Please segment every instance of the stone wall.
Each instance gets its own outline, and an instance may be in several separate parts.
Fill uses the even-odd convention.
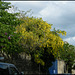
[[[20,54],[21,58],[17,58],[16,60],[12,60],[6,59],[2,60],[2,62],[10,63],[15,64],[15,65],[21,73],[22,70],[25,74],[39,74],[39,72],[42,73],[39,69],[39,65],[38,65],[35,63],[31,62],[31,56],[29,55],[24,54],[26,53],[22,53]],[[63,60],[58,60],[58,74],[60,74],[64,73],[65,69],[66,70],[66,66]],[[72,74],[75,74],[75,70],[72,70]],[[66,73],[67,73],[68,72],[66,72]]]
[[[5,58],[4,60],[0,60],[0,62],[11,63],[15,65],[18,69],[20,72],[24,72],[24,74],[39,74],[39,65],[38,65],[35,63],[31,62],[31,57],[30,56],[23,53],[21,54],[21,58],[17,58],[15,61],[15,59],[11,60]]]

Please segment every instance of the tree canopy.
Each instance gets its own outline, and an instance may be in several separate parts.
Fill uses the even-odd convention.
[[[36,62],[38,64],[40,64],[44,66],[47,65],[46,68],[47,66],[47,68],[51,66],[51,63],[50,62],[54,61],[58,54],[60,50],[60,48],[63,48],[63,45],[64,43],[62,39],[59,35],[60,34],[64,34],[65,36],[66,32],[65,31],[61,31],[61,30],[54,32],[56,31],[51,31],[51,28],[52,24],[48,24],[47,22],[42,20],[42,18],[27,17],[21,18],[21,20],[25,22],[22,24],[19,25],[21,26],[17,26],[16,29],[17,31],[16,32],[21,34],[20,39],[21,39],[20,43],[24,48],[26,53],[31,55],[31,59],[32,57],[35,63]]]
[[[68,72],[71,73],[71,71],[72,67],[75,62],[74,59],[75,61],[75,48],[73,45],[69,45],[71,44],[65,42],[63,48],[65,50],[61,50],[60,53],[60,58],[65,61],[65,64],[66,62]]]
[[[11,8],[10,3],[0,1],[0,49],[1,53],[4,52],[8,55],[11,55],[9,56],[13,57],[19,53],[23,51],[24,52],[27,54],[31,55],[31,57],[32,61],[37,63],[38,64],[45,67],[43,67],[41,68],[47,69],[52,65],[52,61],[56,61],[54,60],[58,57],[56,56],[60,56],[61,58],[62,59],[68,64],[72,65],[74,61],[72,60],[74,60],[74,56],[73,52],[74,48],[73,46],[68,44],[64,44],[64,43],[61,37],[60,38],[60,34],[65,35],[66,35],[66,32],[65,31],[57,30],[53,29],[55,30],[51,31],[52,24],[48,24],[47,22],[42,20],[42,18],[37,18],[25,16],[26,12],[25,14],[21,13],[7,13],[9,12],[5,9],[7,9]],[[71,61],[71,63],[68,63],[68,61]]]
[[[6,2],[4,2],[0,1],[0,49],[1,53],[4,52],[7,54],[8,57],[9,53],[12,57],[12,53],[13,54],[17,52],[20,52],[19,48],[18,49],[17,44],[19,46],[18,43],[20,34],[14,32],[16,31],[15,27],[23,22],[17,18],[17,17],[19,13],[7,13],[9,12],[5,10],[11,8],[10,3]]]

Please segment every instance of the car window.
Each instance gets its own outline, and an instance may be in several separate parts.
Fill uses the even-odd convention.
[[[11,75],[19,75],[19,73],[16,69],[15,67],[10,67]]]
[[[9,73],[7,65],[1,64],[0,65],[0,75],[8,75]]]

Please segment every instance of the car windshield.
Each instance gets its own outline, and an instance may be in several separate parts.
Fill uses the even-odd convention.
[[[0,75],[8,75],[8,69],[7,65],[4,64],[0,64]]]

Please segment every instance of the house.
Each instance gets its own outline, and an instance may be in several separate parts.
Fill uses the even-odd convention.
[[[49,69],[49,73],[52,74],[62,74],[66,72],[66,65],[64,61],[62,60],[55,60],[57,61],[51,63],[53,64]]]

